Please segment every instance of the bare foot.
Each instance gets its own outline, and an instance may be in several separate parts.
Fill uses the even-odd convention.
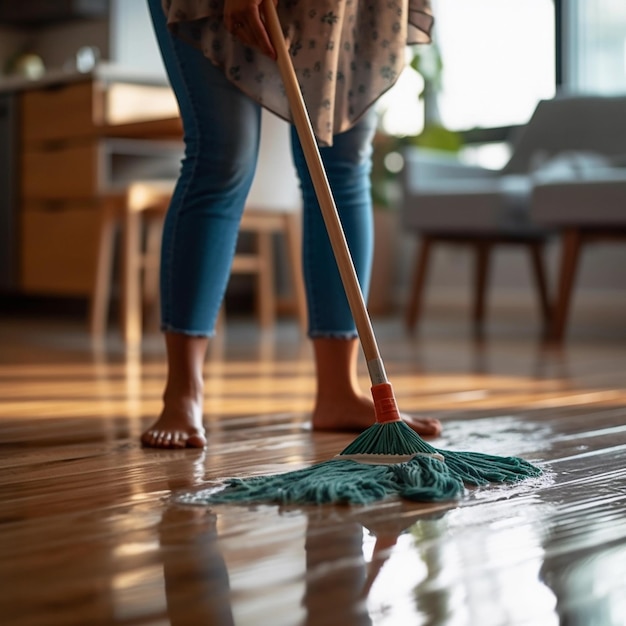
[[[312,430],[329,431],[340,431],[361,432],[374,424],[375,416],[373,401],[367,397],[354,397],[338,401],[334,399],[323,402],[319,401],[315,407],[312,418]],[[402,414],[403,421],[421,436],[437,437],[441,432],[442,428],[440,421],[435,418],[419,418]]]
[[[202,421],[202,400],[197,400],[186,398],[165,402],[163,410],[159,418],[141,437],[141,443],[147,447],[168,449],[195,448],[204,448],[207,442]]]

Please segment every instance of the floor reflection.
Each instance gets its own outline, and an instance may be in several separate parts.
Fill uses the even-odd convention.
[[[552,560],[546,563],[542,574],[559,599],[558,608],[560,623],[569,626],[587,626],[597,624],[603,626],[623,626],[626,622],[626,546],[618,546],[601,553],[582,557],[572,563],[568,563],[559,571]]]
[[[192,507],[168,507],[164,513],[159,529],[159,534],[165,584],[167,611],[172,626],[208,624],[223,626],[235,625],[232,612],[228,571],[217,540],[217,515],[210,510]]]
[[[498,500],[476,497],[451,508],[388,502],[369,507],[326,507],[291,509],[270,506],[248,507],[222,506],[211,509],[172,501],[164,513],[160,533],[168,611],[172,624],[208,624],[333,626],[474,625],[488,626],[511,625],[556,626],[560,624],[618,626],[624,611],[624,582],[626,578],[626,547],[622,544],[602,552],[572,559],[554,537],[568,537],[549,521],[558,518],[558,509],[535,493],[522,489]]]
[[[172,624],[221,624],[262,625],[301,624],[305,626],[366,626],[377,624],[419,623],[419,615],[428,613],[415,591],[419,583],[432,574],[429,564],[422,561],[422,554],[416,548],[421,531],[416,529],[417,520],[427,519],[434,523],[445,515],[445,507],[410,507],[396,502],[391,516],[387,507],[320,507],[305,511],[266,506],[255,508],[219,507],[212,509],[174,502],[166,510],[159,528],[168,614]]]
[[[557,610],[561,624],[569,626],[587,626],[591,625],[612,626],[623,626],[626,622],[626,533],[619,539],[606,542],[607,548],[598,552],[593,543],[603,544],[603,523],[601,518],[606,516],[592,515],[584,531],[585,538],[581,541],[571,537],[571,528],[563,533],[570,536],[565,546],[560,536],[560,528],[556,529],[554,541],[549,545],[548,554],[541,571],[542,578],[558,598]],[[572,554],[577,544],[581,548],[577,554]],[[595,534],[596,543],[592,538]]]

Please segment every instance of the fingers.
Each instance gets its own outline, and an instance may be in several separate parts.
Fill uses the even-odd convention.
[[[246,45],[257,49],[272,59],[276,59],[276,53],[272,45],[266,28],[260,13],[260,4],[249,5],[244,9],[234,9],[230,11],[225,11],[224,18],[224,22],[227,30],[233,35]]]

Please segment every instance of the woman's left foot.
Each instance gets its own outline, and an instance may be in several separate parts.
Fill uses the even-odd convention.
[[[356,397],[339,401],[334,400],[325,402],[318,401],[313,412],[312,421],[312,429],[322,431],[338,431],[361,432],[374,424],[375,416],[373,401],[365,397],[360,398]],[[441,434],[442,428],[441,422],[435,418],[422,418],[401,414],[403,421],[420,436],[435,437]]]

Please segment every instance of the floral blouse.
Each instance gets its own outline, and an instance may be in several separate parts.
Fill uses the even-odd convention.
[[[332,145],[332,135],[349,129],[381,95],[394,84],[405,64],[405,48],[407,44],[429,43],[433,20],[429,0],[278,0],[278,13],[315,134],[322,145]],[[290,120],[289,107],[276,63],[264,55],[246,46],[228,32],[223,23],[223,0],[162,0],[170,30],[202,50],[205,56],[224,71],[229,80],[260,104],[286,120]]]

